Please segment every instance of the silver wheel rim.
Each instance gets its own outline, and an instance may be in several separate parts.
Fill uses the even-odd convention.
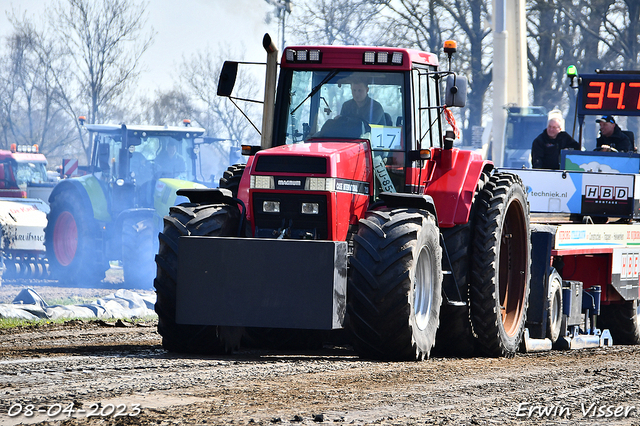
[[[421,330],[425,330],[429,323],[431,307],[433,302],[433,284],[432,286],[433,273],[431,265],[432,261],[431,253],[428,252],[425,247],[421,248],[416,264],[414,298],[414,313],[417,327]]]
[[[558,291],[554,292],[554,298],[552,308],[552,317],[551,315],[552,321],[552,330],[555,330],[557,324],[560,320],[560,300],[557,292]]]

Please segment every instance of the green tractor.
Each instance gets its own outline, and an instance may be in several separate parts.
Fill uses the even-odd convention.
[[[191,127],[187,119],[184,127],[98,124],[86,124],[80,119],[93,141],[89,173],[79,177],[62,180],[55,187],[49,198],[51,208],[45,230],[45,243],[52,278],[69,285],[84,286],[94,285],[103,279],[112,261],[122,262],[125,283],[128,287],[152,288],[156,270],[154,257],[158,244],[157,236],[163,225],[163,217],[169,213],[169,207],[188,201],[175,193],[180,188],[206,188],[205,182],[196,182],[196,174],[202,175],[198,153],[204,129]]]

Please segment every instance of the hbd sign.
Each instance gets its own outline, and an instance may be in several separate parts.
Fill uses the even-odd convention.
[[[627,200],[629,188],[627,187],[599,186],[595,185],[585,185],[585,198],[593,200]]]
[[[583,178],[581,206],[581,214],[585,215],[617,217],[632,217],[633,213],[633,198],[634,176],[623,174],[584,173]]]

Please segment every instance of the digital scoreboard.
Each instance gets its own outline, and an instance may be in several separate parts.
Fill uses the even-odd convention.
[[[604,73],[602,74],[580,75],[580,84],[578,104],[578,114],[583,115],[624,115],[631,116],[640,115],[640,74],[612,74]]]

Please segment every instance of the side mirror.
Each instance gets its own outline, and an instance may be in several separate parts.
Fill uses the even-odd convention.
[[[463,107],[466,105],[467,89],[467,77],[459,76],[455,75],[448,75],[446,79],[445,100],[445,105],[448,107]]]
[[[217,93],[218,96],[230,97],[234,87],[236,80],[238,68],[238,62],[225,61],[223,65],[221,73],[219,79]]]

